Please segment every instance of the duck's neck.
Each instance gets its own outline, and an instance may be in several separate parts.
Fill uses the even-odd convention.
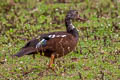
[[[67,18],[66,17],[65,22],[66,28],[68,33],[72,34],[74,36],[78,39],[79,35],[77,30],[73,25],[71,21],[71,19]]]

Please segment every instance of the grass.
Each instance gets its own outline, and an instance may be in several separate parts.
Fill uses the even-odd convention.
[[[7,1],[2,0],[0,4],[0,79],[3,80],[58,80],[111,80],[119,80],[120,78],[120,4],[119,0],[90,0],[92,1],[86,0],[77,3],[73,2],[74,3],[52,3],[50,4],[42,1],[42,2],[35,1],[31,2],[27,0],[26,1],[20,0],[15,0],[16,4],[13,6],[9,5]],[[76,22],[74,21],[73,23],[79,31],[80,38],[76,50],[65,56],[60,58],[56,59],[55,67],[56,73],[55,73],[51,70],[47,70],[47,65],[49,62],[49,58],[37,54],[35,59],[32,58],[32,56],[26,56],[19,58],[12,58],[12,55],[19,51],[20,48],[29,40],[41,33],[44,33],[56,31],[65,30],[64,20],[66,13],[70,8],[79,10],[79,13],[82,18],[88,19],[88,21],[84,22]]]

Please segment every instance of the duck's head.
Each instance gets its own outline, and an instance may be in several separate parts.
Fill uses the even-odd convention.
[[[78,11],[76,10],[69,10],[66,16],[66,19],[76,20],[83,21],[81,22],[88,21],[86,19],[82,19],[80,16]]]
[[[79,18],[79,15],[77,10],[72,10],[68,11],[68,12],[66,16],[67,19],[75,19]]]

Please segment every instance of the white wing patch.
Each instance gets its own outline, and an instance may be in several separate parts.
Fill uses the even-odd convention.
[[[51,35],[47,36],[50,38],[53,36]]]
[[[47,37],[51,38],[60,37],[66,37],[68,35],[57,35],[53,34],[55,35],[50,35]]]
[[[42,39],[38,44],[37,42],[36,48],[39,48],[40,47],[42,43],[45,39]]]
[[[44,39],[43,39],[37,43],[36,48],[38,48],[46,44],[46,40]],[[62,37],[66,37],[68,35],[58,35],[52,34],[54,35],[48,35],[49,38]],[[38,39],[42,36],[38,36],[37,39]]]
[[[66,35],[61,35],[61,37],[66,37]]]
[[[57,35],[52,35],[51,39],[52,38],[53,38]]]
[[[56,35],[56,37],[60,37],[62,35]]]

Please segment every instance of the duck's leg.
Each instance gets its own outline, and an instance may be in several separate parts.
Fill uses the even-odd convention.
[[[35,54],[33,54],[33,59],[35,59]]]
[[[53,53],[51,56],[50,62],[48,66],[48,67],[53,69],[52,65],[53,65],[55,57],[55,55]]]

